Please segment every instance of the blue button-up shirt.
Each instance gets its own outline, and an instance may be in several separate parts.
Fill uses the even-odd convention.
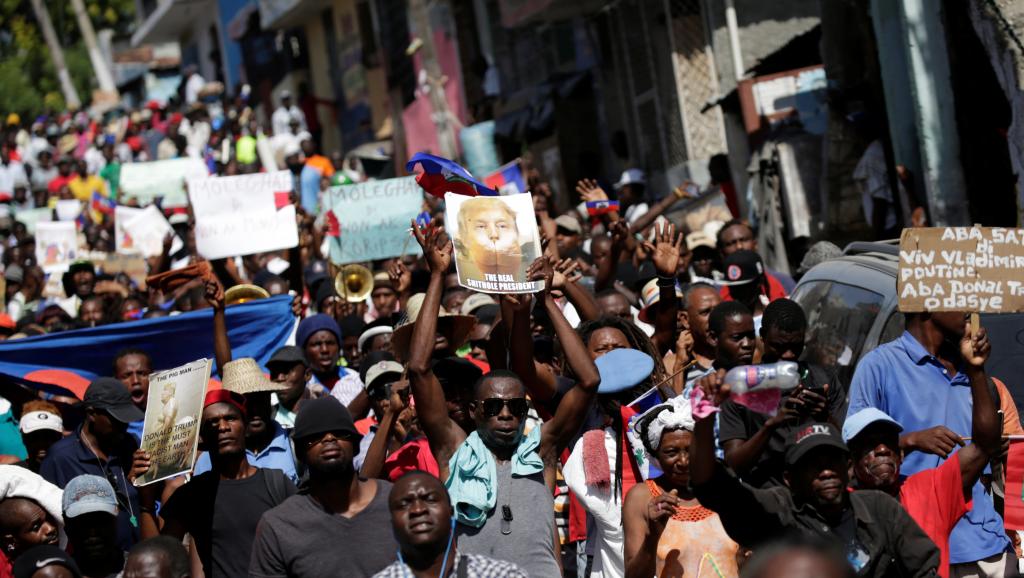
[[[962,370],[953,375],[907,331],[901,337],[870,352],[858,363],[851,382],[848,417],[867,407],[879,408],[900,423],[906,433],[943,425],[962,436],[970,436],[972,428],[972,400],[969,379]],[[950,563],[974,562],[1004,552],[1010,544],[1003,528],[1003,521],[994,508],[992,499],[979,481],[973,486],[973,507],[958,523],[950,538]],[[916,451],[906,455],[901,467],[901,474],[908,476],[926,469],[935,468],[945,460],[939,456]]]
[[[277,421],[273,422],[274,436],[269,445],[258,453],[246,450],[247,461],[252,465],[260,468],[277,469],[283,471],[296,485],[300,482],[295,466],[295,459],[290,438],[287,432]],[[212,466],[208,452],[204,452],[196,462],[194,469],[194,475],[198,475],[211,470]]]
[[[63,489],[71,479],[83,474],[97,475],[109,481],[118,497],[117,545],[126,553],[140,538],[137,519],[141,512],[137,489],[127,480],[125,467],[129,470],[133,453],[137,446],[131,436],[126,435],[123,447],[109,456],[107,462],[103,462],[81,441],[81,427],[72,434],[56,442],[49,450],[40,467],[40,475],[45,479]]]

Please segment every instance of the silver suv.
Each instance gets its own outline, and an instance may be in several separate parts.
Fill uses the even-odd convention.
[[[828,368],[839,366],[839,379],[848,387],[855,366],[862,356],[880,344],[897,339],[905,329],[903,315],[897,311],[896,283],[898,259],[898,241],[872,243],[856,242],[847,246],[842,256],[815,266],[800,279],[791,296],[806,312],[809,324],[808,341],[803,357],[810,363]],[[992,353],[987,364],[988,373],[1005,383],[1024,416],[1024,314],[981,315],[982,325],[988,330],[992,344]]]

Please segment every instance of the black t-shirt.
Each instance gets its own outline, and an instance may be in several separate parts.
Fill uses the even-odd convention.
[[[759,488],[784,485],[783,480],[784,458],[787,438],[797,429],[804,424],[819,420],[809,416],[799,420],[790,420],[775,429],[766,447],[751,471],[740,476],[746,483]],[[731,400],[726,400],[722,405],[719,416],[719,440],[723,445],[730,440],[750,440],[764,425],[771,416],[756,412]],[[827,383],[829,386],[827,395],[828,411],[831,417],[840,426],[845,418],[846,408],[846,390],[839,382],[836,374],[828,375],[820,370],[801,363],[801,384],[807,389],[814,389],[818,391]],[[789,392],[784,392],[780,406],[786,403]]]
[[[258,522],[266,511],[278,505],[298,490],[281,470],[260,468],[253,476],[239,480],[220,480],[218,475],[211,471],[199,475],[174,492],[160,513],[165,520],[176,519],[185,527],[195,542],[207,578],[231,578],[248,576],[250,556]]]

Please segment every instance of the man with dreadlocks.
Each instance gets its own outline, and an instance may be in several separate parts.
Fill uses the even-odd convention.
[[[679,396],[651,409],[638,420],[636,429],[645,449],[663,473],[657,477],[635,486],[627,494],[622,511],[625,535],[625,574],[627,578],[657,576],[673,577],[714,575],[729,578],[738,576],[737,554],[739,547],[727,534],[717,514],[701,505],[690,490],[689,447],[693,438],[694,420],[689,399]]]
[[[648,354],[632,349],[615,349],[594,361],[601,377],[596,406],[603,420],[602,427],[586,431],[578,441],[563,468],[566,483],[595,522],[594,537],[594,560],[591,573],[592,578],[618,578],[623,576],[624,561],[623,553],[622,504],[623,491],[622,478],[623,463],[622,440],[622,421],[619,408],[637,397],[637,392],[650,387],[649,378],[655,362]]]

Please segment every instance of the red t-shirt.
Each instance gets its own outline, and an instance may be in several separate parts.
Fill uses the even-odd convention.
[[[769,289],[768,297],[770,302],[787,297],[787,293],[779,280],[770,274],[766,272],[765,276],[768,283]],[[720,290],[720,295],[723,301],[731,301],[732,299],[728,286],[723,286]]]
[[[389,480],[394,482],[405,473],[414,470],[420,470],[428,472],[439,478],[439,467],[431,452],[427,439],[423,437],[407,443],[389,456],[385,461],[383,471]]]
[[[899,500],[910,515],[940,550],[941,560],[938,574],[944,578],[949,576],[949,537],[958,521],[971,509],[972,503],[964,499],[963,485],[958,452],[935,468],[924,470],[906,479],[900,489]]]

